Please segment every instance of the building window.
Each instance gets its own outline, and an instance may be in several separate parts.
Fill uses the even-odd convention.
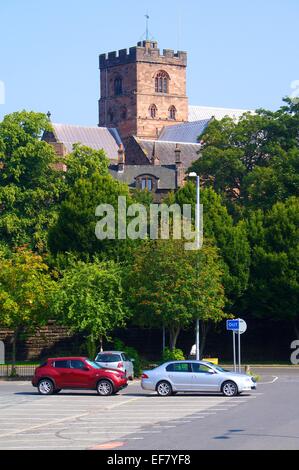
[[[156,75],[155,80],[155,92],[158,93],[163,93],[167,94],[169,89],[169,81],[170,79],[168,74],[164,71],[161,71]]]
[[[126,106],[123,106],[120,111],[120,116],[122,120],[128,119],[127,118],[127,110]]]
[[[113,123],[114,118],[114,114],[112,110],[110,109],[108,112],[108,119],[109,123]]]
[[[151,178],[146,176],[141,178],[141,189],[143,190],[147,190],[151,192],[153,189],[153,183]]]
[[[121,77],[117,77],[114,82],[114,94],[117,96],[122,95],[123,91],[123,81]]]
[[[176,115],[177,111],[175,107],[176,106],[171,106],[169,109],[169,119],[174,120],[176,120]]]
[[[155,104],[154,104],[152,105],[151,105],[149,109],[149,113],[151,118],[154,119],[157,117],[157,108]]]

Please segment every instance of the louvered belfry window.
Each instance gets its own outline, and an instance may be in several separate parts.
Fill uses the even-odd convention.
[[[155,78],[155,92],[158,93],[163,93],[167,94],[169,86],[168,85],[169,79],[169,75],[164,71],[159,71]]]
[[[152,105],[151,105],[149,109],[149,113],[151,118],[154,119],[157,117],[157,108],[155,104],[154,104]]]
[[[169,117],[171,120],[175,120],[176,118],[176,111],[177,113],[175,106],[171,106],[169,109]]]

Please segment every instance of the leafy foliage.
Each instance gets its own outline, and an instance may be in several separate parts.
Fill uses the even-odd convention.
[[[51,126],[47,118],[44,114],[23,111],[6,116],[0,124],[0,237],[12,248],[25,244],[35,251],[44,252],[47,248],[47,230],[55,221],[57,207],[64,189],[64,183],[60,173],[55,167],[58,161],[54,150],[45,142],[38,140],[45,130],[50,130]]]
[[[229,208],[237,213],[242,207],[254,209],[259,208],[270,208],[275,202],[284,200],[293,195],[298,195],[299,181],[298,171],[299,163],[299,115],[298,108],[286,99],[287,105],[274,112],[261,109],[254,115],[246,113],[237,123],[228,117],[218,121],[214,120],[210,124],[202,137],[204,144],[201,157],[193,165],[193,169],[204,177],[205,185],[211,186],[226,199]]]
[[[252,268],[249,288],[246,296],[247,304],[257,316],[278,319],[289,319],[293,324],[299,339],[299,314],[298,310],[299,280],[298,276],[299,270],[298,260],[299,256],[299,198],[292,197],[283,202],[277,203],[265,214],[260,210],[251,214],[248,224],[252,247]]]
[[[177,361],[184,360],[185,360],[184,354],[182,350],[177,348],[176,348],[172,350],[168,348],[165,348],[162,358],[163,362],[167,362],[173,360]]]
[[[56,290],[56,283],[49,273],[48,267],[44,262],[42,257],[24,249],[20,249],[16,252],[12,253],[9,258],[0,253],[0,325],[14,330],[14,355],[13,359],[15,362],[15,352],[16,344],[19,333],[23,330],[33,330],[39,326],[45,325],[50,317],[50,305]]]
[[[123,303],[123,292],[121,271],[118,265],[111,261],[106,263],[95,260],[93,263],[78,262],[64,272],[62,277],[58,283],[58,290],[53,302],[53,311],[58,322],[68,326],[74,331],[83,332],[88,339],[89,347],[99,342],[101,338],[108,338],[110,333],[114,328],[124,326],[128,313]]]
[[[143,326],[164,326],[168,328],[170,333],[170,348],[174,350],[180,329],[188,327],[195,318],[200,318],[205,321],[210,320],[217,323],[225,316],[223,309],[225,302],[224,291],[220,281],[222,273],[218,261],[216,250],[210,246],[198,251],[186,251],[182,240],[160,240],[145,242],[135,253],[133,264],[127,276],[128,303],[135,312],[136,321]]]
[[[223,275],[223,282],[228,302],[232,306],[237,300],[243,294],[247,287],[249,275],[250,259],[250,246],[248,241],[246,225],[242,220],[236,224],[223,203],[222,204],[221,197],[211,188],[205,188],[201,190],[201,203],[203,206],[203,221],[204,239],[212,240],[219,250],[220,262],[222,263]],[[182,206],[185,204],[191,204],[193,208],[193,216],[194,218],[196,195],[196,189],[194,183],[188,182],[184,187],[177,191],[175,198],[176,202]]]

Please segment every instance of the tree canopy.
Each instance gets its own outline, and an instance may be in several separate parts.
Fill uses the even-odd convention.
[[[197,318],[206,321],[218,322],[225,317],[223,310],[225,299],[224,290],[220,280],[222,274],[216,250],[210,246],[198,251],[185,251],[183,240],[157,240],[143,243],[135,253],[132,265],[127,275],[128,302],[135,313],[135,321],[144,326],[165,326],[170,332],[170,348],[174,350],[181,328],[187,328]]]

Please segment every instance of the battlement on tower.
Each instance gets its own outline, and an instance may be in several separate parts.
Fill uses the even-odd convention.
[[[160,64],[170,65],[187,66],[187,53],[183,51],[174,52],[174,50],[168,49],[164,49],[162,55],[156,41],[140,41],[135,47],[131,47],[129,51],[126,49],[122,49],[118,51],[109,52],[108,54],[101,54],[99,58],[99,66],[101,70],[110,67],[138,62],[150,62]]]

